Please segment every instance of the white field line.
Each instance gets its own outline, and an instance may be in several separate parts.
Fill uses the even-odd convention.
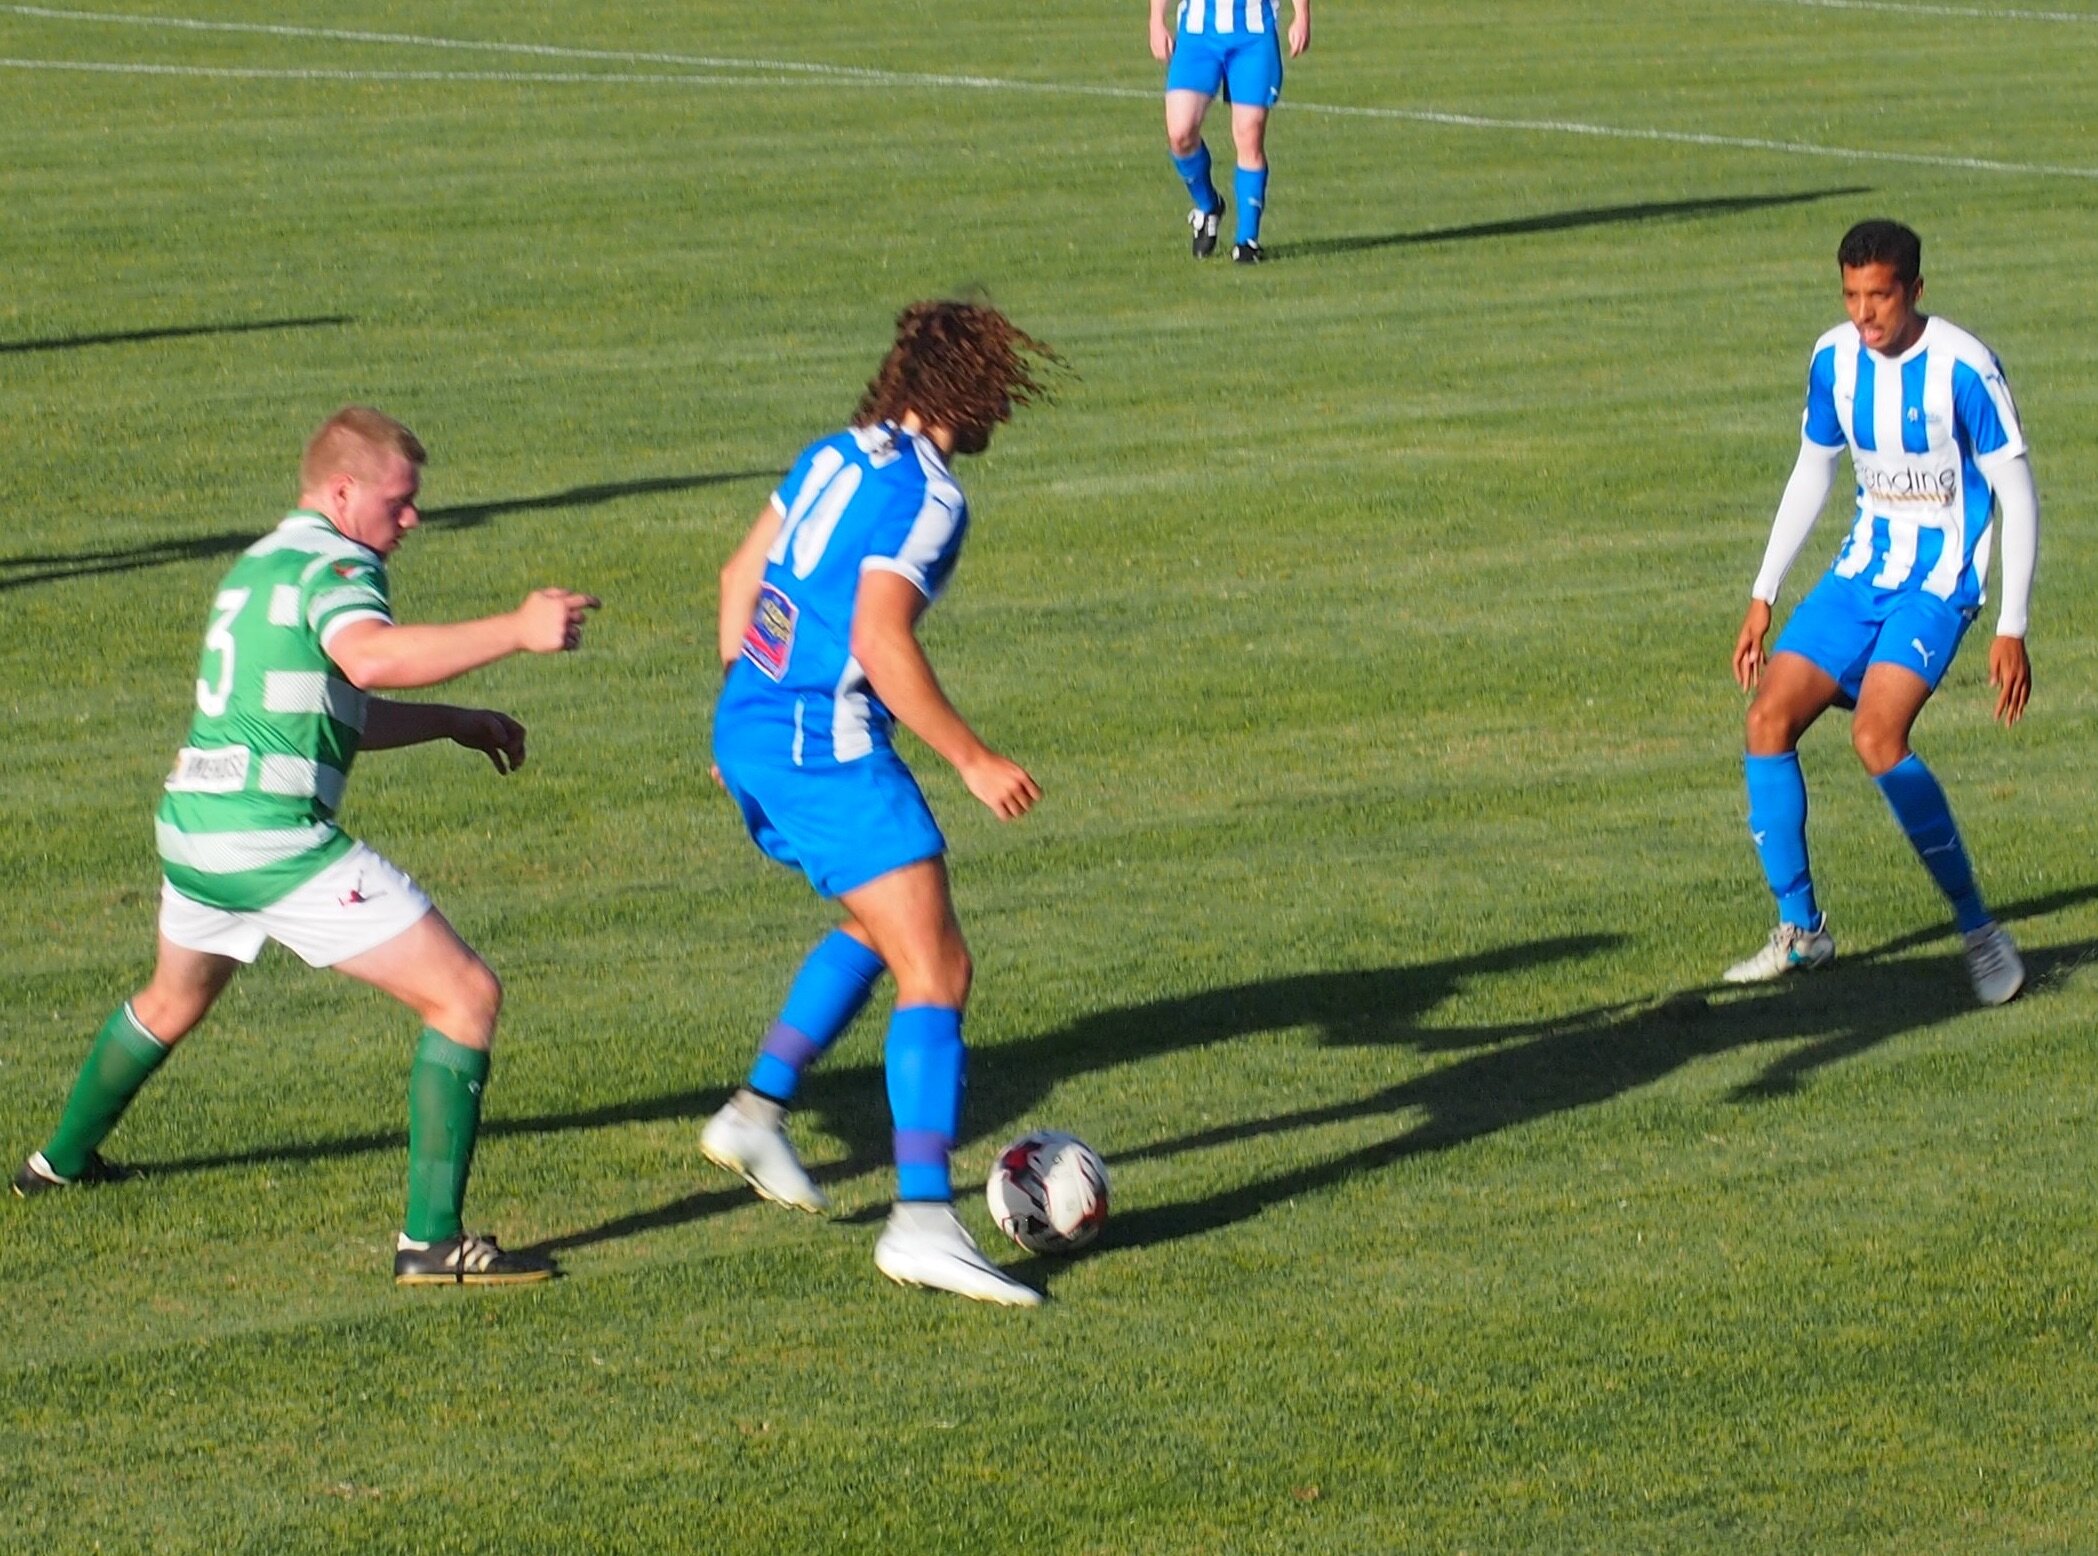
[[[40,60],[0,57],[0,69],[212,79],[397,83],[599,84],[711,86],[715,85],[802,86],[810,84],[805,77],[781,74],[671,73],[647,74],[609,74],[592,72],[363,70],[323,67],[223,67],[125,62]],[[846,81],[827,85],[879,85],[885,83]]]
[[[1918,3],[1914,0],[1781,0],[1781,2],[1810,8],[1891,13],[1914,16],[1970,20],[2098,24],[2098,12],[2067,12]]]
[[[1160,96],[1154,89],[930,72],[910,72],[796,61],[572,48],[563,46],[326,28],[79,11],[0,3],[0,13],[48,19],[401,46],[478,51],[613,63],[642,63],[758,73],[738,76],[689,74],[357,71],[349,69],[179,66],[142,63],[0,59],[0,68],[256,80],[414,81],[624,85],[857,84],[1070,95],[1152,102]],[[1798,157],[1877,162],[2004,174],[2098,180],[2098,168],[1864,148],[1714,133],[1616,126],[1569,120],[1505,118],[1445,111],[1291,101],[1290,113],[1375,119],[1504,132],[1550,134],[1769,152]],[[1798,4],[1879,3],[1875,0],[1790,0]]]

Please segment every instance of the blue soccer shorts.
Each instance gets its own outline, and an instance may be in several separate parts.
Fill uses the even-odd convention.
[[[1976,612],[1917,589],[1884,590],[1830,573],[1797,605],[1771,652],[1800,654],[1837,681],[1845,706],[1854,706],[1867,670],[1873,664],[1895,664],[1921,677],[1934,692],[1945,675]]]
[[[1227,81],[1232,104],[1264,109],[1272,108],[1279,99],[1283,80],[1282,53],[1278,36],[1273,30],[1261,33],[1199,34],[1179,33],[1168,65],[1165,84],[1166,91],[1191,91],[1213,98]]]
[[[717,749],[717,766],[754,842],[767,856],[804,873],[819,894],[832,899],[904,866],[944,854],[946,843],[910,771],[892,749],[880,746],[868,755],[847,763],[802,767],[758,760]]]

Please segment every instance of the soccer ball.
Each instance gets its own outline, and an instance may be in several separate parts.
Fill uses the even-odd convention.
[[[1044,1130],[1028,1133],[1007,1146],[997,1157],[985,1187],[988,1206],[999,1227],[1021,1247],[1036,1253],[1067,1253],[1085,1246],[1097,1236],[1109,1212],[1109,1184],[1104,1163],[1091,1148],[1071,1134]]]

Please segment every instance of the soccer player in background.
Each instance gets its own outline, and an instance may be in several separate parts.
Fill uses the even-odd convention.
[[[876,1266],[891,1279],[1008,1305],[1037,1305],[1041,1293],[1004,1275],[976,1246],[953,1212],[948,1158],[958,1136],[966,1064],[961,1028],[973,967],[950,901],[944,839],[890,736],[897,720],[957,769],[969,791],[1003,821],[1025,815],[1041,792],[1026,770],[987,747],[947,699],[916,637],[916,624],[954,570],[969,517],[948,460],[986,449],[994,428],[1043,391],[1034,372],[1054,355],[988,305],[930,300],[900,313],[894,342],[847,429],[806,447],[722,571],[718,642],[725,676],[713,723],[717,771],[759,848],[841,905],[844,921],[808,954],[745,1082],[703,1130],[702,1150],[771,1201],[821,1214],[829,1200],[804,1170],[782,1128],[802,1074],[853,1021],[885,970],[896,980],[885,1051],[899,1196],[875,1249]]]
[[[1910,731],[1980,610],[1994,529],[2000,529],[2001,599],[1989,661],[1996,717],[2008,726],[2022,716],[2032,679],[2024,641],[2038,536],[2038,500],[2017,410],[1998,359],[1986,345],[1946,320],[1921,314],[1921,240],[1905,225],[1872,219],[1847,232],[1837,253],[1847,321],[1820,337],[1810,362],[1801,450],[1780,505],[1733,656],[1735,678],[1754,694],[1746,720],[1749,827],[1780,916],[1763,950],[1726,970],[1729,982],[1756,982],[1828,964],[1836,951],[1810,875],[1805,834],[1806,792],[1796,750],[1801,735],[1832,704],[1851,708],[1853,747],[1956,916],[1975,993],[1985,1005],[2005,1004],[2023,988],[2024,968],[2010,937],[1986,910],[1944,793],[1909,743]],[[1763,645],[1779,588],[1833,487],[1840,454],[1849,447],[1858,493],[1850,534],[1826,576],[1795,608],[1766,663]]]
[[[518,652],[551,653],[578,648],[590,596],[541,588],[508,614],[450,625],[398,625],[391,610],[385,561],[419,518],[416,502],[426,450],[404,425],[368,407],[345,407],[319,428],[303,453],[299,507],[247,551],[217,586],[195,685],[195,712],[155,824],[164,872],[157,961],[150,983],[109,1017],[92,1047],[54,1133],[13,1180],[21,1197],[124,1175],[97,1152],[135,1095],[268,939],[395,997],[425,1023],[409,1080],[409,1168],[405,1224],[396,1246],[395,1279],[402,1284],[510,1284],[546,1279],[552,1267],[463,1230],[461,1213],[501,995],[499,981],[408,876],[335,823],[356,754],[447,739],[488,756],[500,774],[525,761],[525,729],[501,712],[368,696],[372,690],[431,686]]]
[[[1150,41],[1153,57],[1167,64],[1165,114],[1169,153],[1194,203],[1188,218],[1195,258],[1207,258],[1216,247],[1225,204],[1211,177],[1211,158],[1202,134],[1207,108],[1222,87],[1228,91],[1236,156],[1234,192],[1237,208],[1232,258],[1251,265],[1265,258],[1258,240],[1269,178],[1264,139],[1269,113],[1281,94],[1283,68],[1275,0],[1178,0],[1177,31],[1165,20],[1169,0],[1150,0]],[[1311,0],[1294,0],[1287,38],[1290,58],[1301,56],[1310,44]]]

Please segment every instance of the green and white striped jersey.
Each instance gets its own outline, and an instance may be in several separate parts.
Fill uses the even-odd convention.
[[[196,680],[196,711],[157,815],[156,832],[165,873],[178,892],[208,905],[240,912],[268,906],[322,870],[353,845],[333,821],[364,727],[367,696],[337,671],[325,649],[335,633],[356,620],[392,621],[384,562],[376,552],[345,537],[317,512],[296,511],[244,553],[218,586]]]

